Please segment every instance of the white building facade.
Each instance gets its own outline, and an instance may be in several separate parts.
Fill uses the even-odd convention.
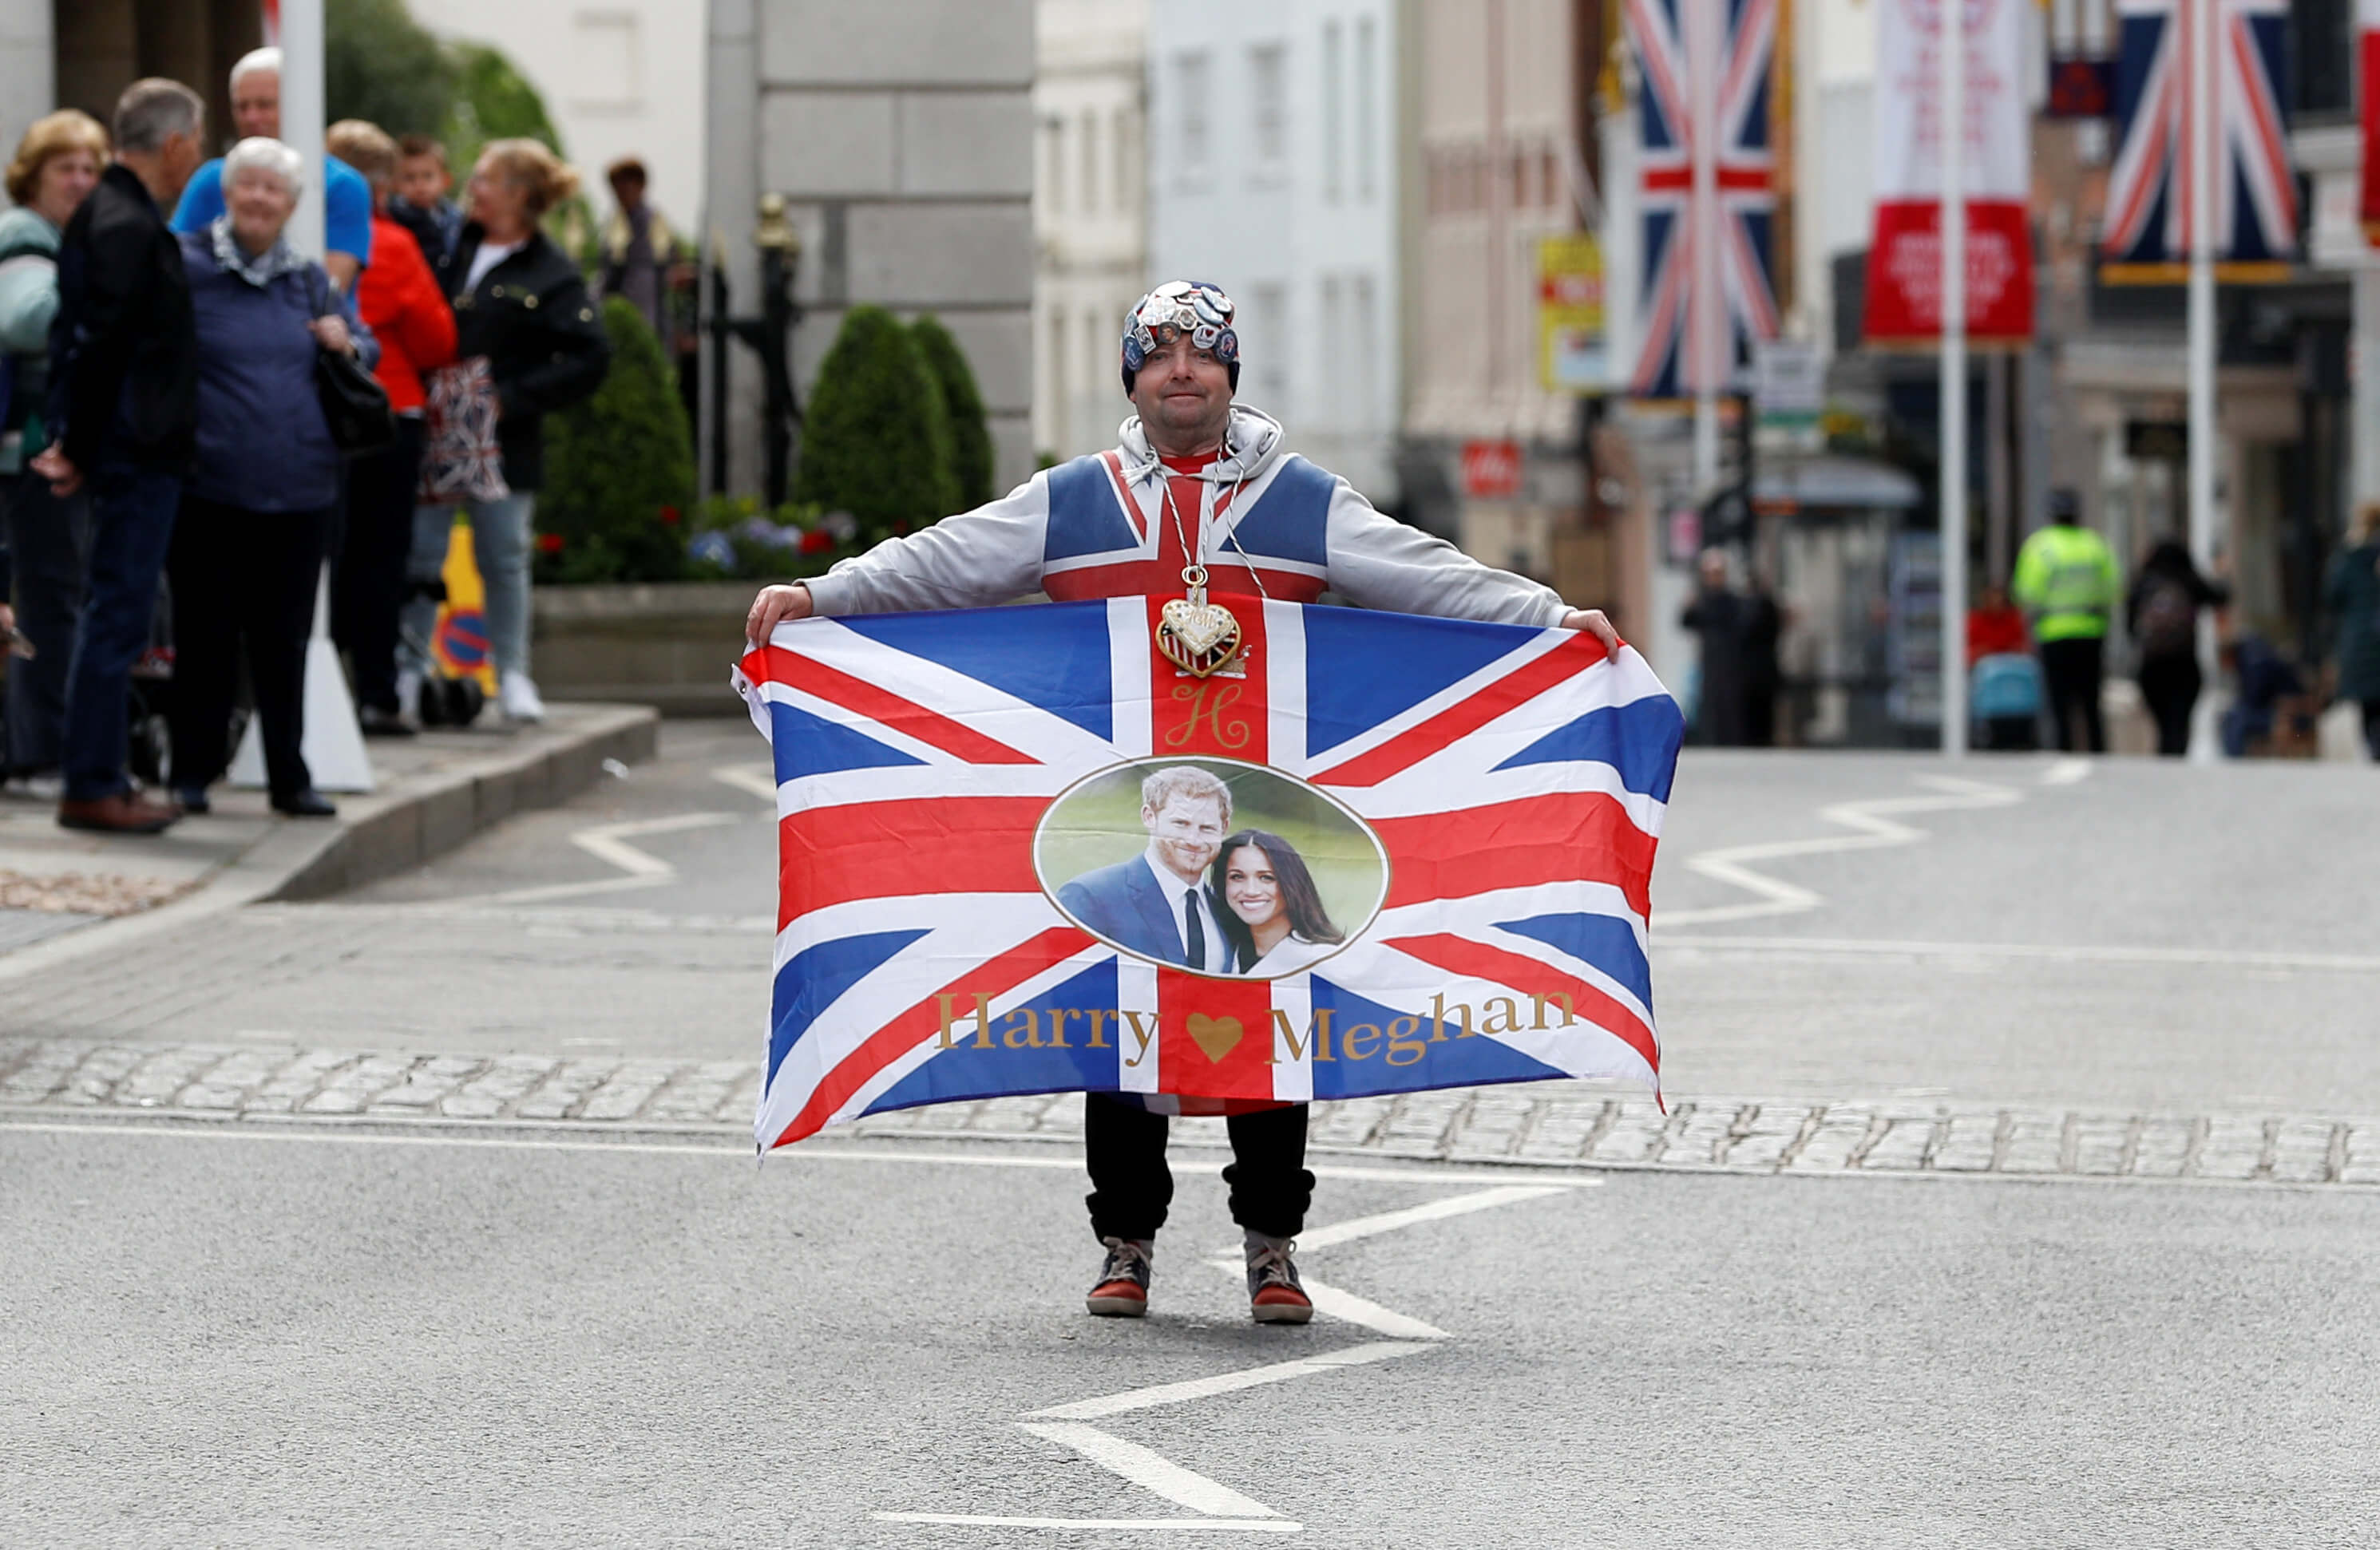
[[[698,236],[703,209],[705,158],[703,103],[707,64],[699,11],[668,0],[406,0],[414,18],[443,39],[491,45],[503,53],[537,91],[599,216],[613,208],[603,169],[622,157],[634,155],[649,169],[648,199],[683,236]],[[458,185],[468,170],[456,168]]]
[[[1038,0],[1034,103],[1036,123],[1034,221],[1036,246],[1034,348],[1037,389],[1032,420],[1035,445],[1042,454],[1060,460],[1108,447],[1128,408],[1122,396],[1117,360],[1122,318],[1149,285],[1148,231],[1147,48],[1149,32],[1149,0]]]
[[[1398,6],[1390,0],[1217,0],[1169,12],[1149,37],[1149,266],[1156,276],[1216,282],[1237,303],[1243,362],[1240,399],[1283,420],[1291,445],[1349,480],[1378,504],[1399,503],[1393,445],[1402,400],[1399,321],[1397,103]]]

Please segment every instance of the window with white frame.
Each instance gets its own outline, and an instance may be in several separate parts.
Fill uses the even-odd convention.
[[[1286,288],[1277,284],[1257,285],[1249,293],[1248,321],[1256,326],[1243,331],[1253,333],[1257,345],[1253,374],[1256,406],[1278,415],[1285,412],[1288,385],[1287,352],[1292,335]]]
[[[1207,176],[1211,154],[1209,104],[1210,73],[1208,57],[1203,51],[1178,54],[1174,62],[1176,104],[1175,124],[1176,172],[1182,179],[1195,181]]]
[[[1064,165],[1063,151],[1064,124],[1062,118],[1052,115],[1043,118],[1041,126],[1042,151],[1041,194],[1045,210],[1053,214],[1062,211],[1062,190]]]
[[[1357,197],[1367,201],[1376,196],[1378,180],[1377,113],[1377,28],[1375,18],[1367,16],[1358,19],[1355,30],[1354,71],[1354,77],[1353,139],[1356,169]]]
[[[1339,275],[1326,275],[1320,281],[1321,342],[1324,361],[1334,363],[1341,369],[1323,372],[1324,387],[1311,407],[1311,417],[1319,428],[1335,430],[1351,423],[1354,418],[1346,399],[1351,384],[1343,375],[1350,342],[1346,331],[1344,287]]]
[[[1369,430],[1374,425],[1379,393],[1379,358],[1376,289],[1373,275],[1360,272],[1351,278],[1350,288],[1348,356],[1350,382],[1341,423],[1354,430]]]
[[[1137,208],[1141,151],[1136,115],[1130,108],[1117,108],[1112,114],[1113,202],[1118,212],[1129,213]]]
[[[576,12],[563,49],[570,105],[577,111],[599,114],[634,112],[643,105],[638,16],[629,10],[591,9]]]
[[[1324,198],[1334,202],[1342,199],[1343,172],[1343,70],[1342,26],[1336,19],[1325,22],[1322,30],[1320,113],[1321,116]]]
[[[1254,174],[1259,176],[1276,176],[1284,169],[1287,154],[1287,100],[1285,50],[1280,42],[1255,45],[1248,51],[1248,77],[1251,104],[1250,121]]]

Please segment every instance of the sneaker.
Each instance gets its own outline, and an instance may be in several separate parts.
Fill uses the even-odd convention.
[[[1305,1324],[1312,1318],[1313,1303],[1303,1290],[1292,1256],[1295,1242],[1292,1239],[1269,1237],[1248,1230],[1245,1235],[1247,1281],[1254,1320],[1259,1323]]]
[[[365,737],[413,737],[419,729],[401,712],[365,705],[358,711],[358,728]]]
[[[54,771],[10,775],[4,789],[9,796],[45,804],[62,801],[64,794],[63,775]]]
[[[1095,1316],[1138,1317],[1146,1315],[1153,1241],[1105,1237],[1101,1241],[1109,1249],[1097,1283],[1087,1297],[1087,1310]]]
[[[509,671],[500,675],[499,704],[506,720],[523,722],[540,722],[545,719],[545,708],[535,684],[524,672]]]

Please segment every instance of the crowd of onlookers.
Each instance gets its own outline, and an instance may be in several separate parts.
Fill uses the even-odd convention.
[[[527,723],[544,715],[528,660],[530,524],[542,473],[540,421],[601,385],[610,348],[584,279],[539,223],[575,189],[576,176],[539,141],[500,139],[481,151],[457,206],[441,146],[350,119],[329,127],[320,188],[280,135],[280,54],[267,48],[241,59],[229,79],[234,144],[206,161],[207,107],[187,85],[146,79],[123,92],[108,127],[71,110],[34,123],[9,164],[0,235],[0,489],[11,575],[0,590],[0,624],[9,634],[5,772],[14,793],[55,799],[67,827],[152,833],[209,805],[208,789],[225,772],[243,661],[274,809],[296,817],[330,815],[302,755],[306,649],[326,562],[332,569],[330,633],[345,656],[364,732],[395,737],[414,733],[452,526],[468,520],[481,577],[502,715]],[[135,663],[166,654],[173,667],[163,707],[171,748],[162,793],[137,789],[127,765]],[[324,257],[303,257],[289,241],[290,218],[309,198],[322,204]],[[365,370],[370,414],[350,413]]]
[[[2050,495],[2046,524],[2025,539],[2008,585],[1987,581],[1965,616],[1969,703],[1980,748],[2034,749],[2046,721],[2049,742],[2061,750],[2099,753],[2108,746],[2101,702],[2111,628],[2120,617],[2135,683],[2161,756],[2186,754],[2204,684],[2198,640],[2204,612],[2231,601],[2225,581],[2204,575],[2182,543],[2167,538],[2149,545],[2128,586],[2106,539],[2083,525],[2075,492],[2058,490]],[[2327,561],[2319,596],[2332,674],[2319,696],[2307,672],[2251,630],[2231,632],[2217,653],[2233,688],[2215,728],[2216,741],[2230,757],[2312,743],[2313,714],[2322,700],[2356,706],[2369,757],[2380,761],[2380,502],[2359,506],[2345,543]],[[1714,548],[1700,556],[1698,585],[1680,621],[1701,640],[1694,740],[1722,746],[1767,746],[1776,740],[1775,708],[1784,684],[1778,648],[1786,616],[1755,576],[1750,590],[1736,589],[1727,552]]]

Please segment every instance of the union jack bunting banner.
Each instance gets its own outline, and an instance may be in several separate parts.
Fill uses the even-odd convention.
[[[2177,9],[2173,0],[2116,0],[2120,34],[2117,82],[2118,150],[2109,175],[2102,249],[2102,279],[2112,284],[2175,284],[2184,277],[2192,243],[2191,157],[2193,143],[2189,40],[2192,27],[2212,17],[2216,157],[2210,236],[2222,277],[2233,280],[2284,279],[2297,252],[2299,194],[2284,119],[2288,10],[2286,0],[2195,0]]]
[[[1777,0],[1628,0],[1625,15],[1640,67],[1639,115],[1642,134],[1643,283],[1638,301],[1638,348],[1629,390],[1640,398],[1678,399],[1730,391],[1755,342],[1777,338],[1779,325],[1771,257],[1773,207],[1768,79],[1776,23]],[[1698,179],[1697,150],[1707,151],[1706,176]]]
[[[1646,950],[1649,878],[1682,732],[1681,711],[1639,655],[1578,633],[1234,598],[1242,645],[1228,665],[1203,677],[1182,672],[1154,648],[1164,599],[1135,597],[989,610],[811,619],[787,624],[739,663],[735,682],[772,749],[780,819],[780,905],[767,1073],[755,1134],[764,1151],[869,1113],[990,1096],[1082,1091],[1124,1094],[1165,1113],[1226,1113],[1308,1099],[1562,1077],[1612,1078],[1658,1089],[1658,1055]]]

